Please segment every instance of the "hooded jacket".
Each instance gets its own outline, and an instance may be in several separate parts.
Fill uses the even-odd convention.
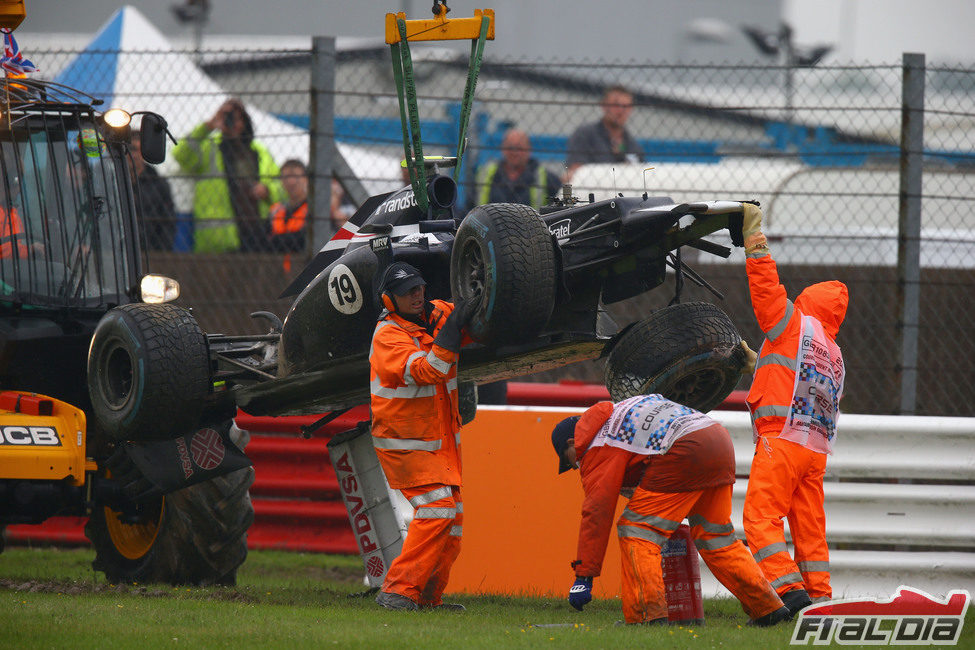
[[[752,383],[747,398],[756,436],[778,437],[785,425],[796,382],[796,361],[802,329],[802,316],[810,316],[819,322],[825,335],[834,343],[849,303],[848,288],[840,281],[830,281],[814,284],[803,290],[794,302],[788,299],[785,287],[780,283],[774,259],[769,255],[746,259],[746,268],[754,313],[765,338],[760,350]]]

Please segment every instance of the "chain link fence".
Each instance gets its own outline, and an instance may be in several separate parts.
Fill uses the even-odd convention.
[[[503,134],[513,126],[530,134],[533,155],[554,177],[564,177],[567,139],[578,126],[601,120],[603,90],[618,83],[632,92],[633,106],[625,126],[645,152],[640,162],[584,165],[571,178],[575,196],[605,198],[620,192],[665,195],[678,202],[721,199],[761,201],[772,252],[791,298],[810,283],[837,278],[850,286],[851,306],[839,337],[848,365],[846,412],[975,416],[975,392],[969,370],[975,355],[975,211],[975,69],[914,65],[915,78],[906,64],[800,67],[737,65],[668,65],[645,62],[503,60],[488,53],[479,78],[460,190],[460,215],[475,200],[477,167],[500,157]],[[76,86],[125,107],[164,113],[177,139],[213,118],[226,97],[240,97],[251,116],[256,137],[278,167],[289,158],[319,165],[310,171],[316,207],[336,188],[338,221],[368,195],[401,187],[402,132],[387,48],[335,52],[320,38],[312,51],[98,52],[31,52],[48,77],[60,79],[73,69],[86,71]],[[290,303],[276,298],[338,222],[316,210],[304,248],[288,253],[260,251],[262,241],[247,247],[252,251],[215,255],[192,251],[202,228],[198,188],[209,176],[181,167],[172,154],[159,171],[170,183],[175,202],[174,249],[150,251],[150,266],[179,278],[184,288],[182,299],[207,331],[254,333],[261,327],[247,315],[265,309],[284,317]],[[467,53],[418,46],[413,49],[425,155],[454,155],[467,65]],[[750,309],[742,251],[736,248],[727,259],[689,250],[684,258],[715,290],[685,282],[681,299],[715,301],[730,315],[755,349],[762,339]],[[622,324],[666,305],[675,296],[674,280],[649,294],[607,307]],[[537,375],[530,379],[602,381],[600,360]],[[329,123],[338,157],[310,160],[309,129]],[[923,119],[923,144],[902,135],[911,119]],[[287,199],[276,179],[263,178],[278,199]]]

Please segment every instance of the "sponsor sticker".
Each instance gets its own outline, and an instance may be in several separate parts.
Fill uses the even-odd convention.
[[[554,223],[549,226],[550,233],[558,240],[562,240],[568,238],[570,231],[570,227],[571,223],[570,219],[565,219]]]
[[[385,571],[385,567],[382,558],[378,555],[372,555],[366,562],[366,569],[368,574],[373,577],[377,578],[383,575]]]
[[[806,607],[798,616],[791,641],[791,645],[823,645],[834,643],[841,645],[893,645],[898,646],[957,645],[970,599],[968,590],[952,590],[944,600],[936,598],[919,589],[901,585],[890,599],[855,599],[828,601]]]
[[[363,295],[354,275],[350,269],[344,264],[336,264],[330,272],[327,284],[329,298],[334,308],[341,313],[350,315],[358,312],[363,307]]]
[[[219,433],[210,428],[203,428],[195,433],[190,444],[193,461],[203,470],[213,469],[220,465],[224,457],[226,451]]]
[[[369,244],[372,251],[376,252],[391,249],[391,238],[387,235],[382,235],[384,236],[375,237],[369,240]]]
[[[348,451],[345,451],[335,463],[335,468],[338,481],[357,543],[363,556],[379,550],[378,538],[368,511],[364,496],[360,488]],[[375,562],[372,569],[376,568]]]
[[[84,152],[86,156],[94,158],[99,157],[100,153],[100,143],[96,130],[91,128],[84,128],[79,131],[77,139],[80,150]]]
[[[380,204],[372,215],[379,215],[406,209],[417,205],[413,191],[411,190],[402,195],[393,197]]]
[[[189,479],[194,473],[193,465],[184,438],[176,438],[175,443],[180,463],[185,479]]]

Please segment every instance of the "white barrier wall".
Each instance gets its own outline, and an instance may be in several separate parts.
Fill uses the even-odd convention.
[[[943,597],[951,589],[966,589],[975,593],[975,418],[944,418],[900,416],[841,415],[834,455],[828,461],[825,487],[828,540],[834,597],[855,596],[889,596],[903,583]],[[734,489],[733,520],[738,536],[743,539],[742,509],[753,450],[750,418],[746,412],[711,412],[731,432],[735,447],[738,479]],[[701,563],[702,587],[707,597],[730,596]]]

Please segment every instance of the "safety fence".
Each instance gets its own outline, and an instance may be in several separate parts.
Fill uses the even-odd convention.
[[[975,226],[969,206],[975,195],[975,69],[926,64],[923,56],[909,55],[899,62],[834,64],[800,68],[749,63],[679,65],[658,61],[511,60],[502,58],[488,46],[480,76],[461,181],[461,217],[477,192],[477,169],[500,155],[503,136],[513,126],[530,135],[532,154],[555,178],[564,175],[569,138],[577,127],[601,119],[603,91],[618,83],[633,91],[627,126],[643,150],[640,162],[582,166],[573,177],[579,197],[646,191],[678,200],[758,199],[766,210],[769,240],[791,295],[812,282],[840,277],[849,285],[852,304],[839,340],[848,359],[850,410],[871,414],[975,415],[975,394],[968,379],[970,361],[975,355],[971,294],[975,288]],[[344,216],[369,194],[401,186],[402,134],[387,48],[337,50],[334,39],[316,38],[310,50],[177,51],[162,36],[136,51],[118,49],[102,38],[83,51],[30,51],[31,57],[49,77],[79,86],[110,103],[162,112],[178,139],[213,117],[226,96],[241,97],[251,115],[257,141],[265,145],[277,164],[294,157],[311,165],[312,203],[329,212],[333,176],[346,197],[335,210]],[[158,171],[172,184],[177,223],[152,222],[153,227],[175,228],[179,245],[149,252],[152,269],[171,271],[187,287],[180,303],[193,309],[205,331],[251,334],[249,312],[268,308],[283,316],[290,303],[273,300],[302,267],[316,242],[334,225],[318,213],[305,250],[289,254],[282,274],[282,255],[267,253],[278,266],[272,291],[266,273],[240,274],[240,267],[260,262],[238,256],[191,254],[195,179],[171,157]],[[467,55],[416,45],[414,59],[425,154],[453,155]],[[743,279],[743,256],[738,250],[726,261],[703,255],[686,261],[725,295],[720,304],[754,346],[760,341]],[[669,287],[608,307],[623,325],[668,302]],[[546,382],[565,378],[598,383],[601,365],[586,362],[529,379]],[[311,140],[334,143],[333,156],[311,156]],[[687,299],[716,300],[707,290],[688,286]]]

